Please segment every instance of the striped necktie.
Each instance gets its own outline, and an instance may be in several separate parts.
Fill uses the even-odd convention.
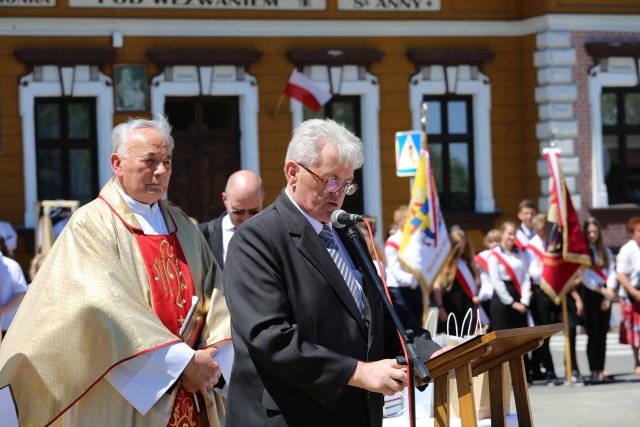
[[[333,234],[329,226],[325,224],[319,235],[324,244],[339,270],[343,277],[351,293],[362,316],[364,317],[364,306],[362,289],[361,284],[357,281],[352,273],[350,268],[339,252],[334,240]]]

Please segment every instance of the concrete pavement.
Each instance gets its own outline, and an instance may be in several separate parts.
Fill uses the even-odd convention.
[[[590,385],[579,387],[571,387],[564,385],[549,387],[545,385],[534,385],[529,387],[530,403],[533,416],[534,425],[540,427],[577,427],[606,426],[623,427],[640,426],[640,378],[630,373],[615,376],[616,382],[610,384]],[[512,400],[512,411],[514,405]]]

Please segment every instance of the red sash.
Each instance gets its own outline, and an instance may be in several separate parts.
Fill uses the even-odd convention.
[[[459,261],[456,270],[455,277],[458,282],[461,286],[462,289],[468,298],[472,300],[475,293],[472,289],[471,285],[470,285],[469,281],[473,279],[471,272],[463,261]],[[462,262],[466,268],[466,271],[460,268],[460,263]],[[477,289],[477,286],[474,287]]]
[[[526,246],[526,249],[532,252],[541,260],[545,259],[544,258],[544,255],[542,251],[537,247],[534,245],[530,243],[529,242]]]
[[[479,253],[475,255],[475,258],[476,264],[480,266],[485,272],[488,272],[488,263],[487,259],[482,256],[481,253]]]
[[[521,285],[516,275],[511,266],[505,258],[500,254],[498,250],[494,250],[492,254],[496,256],[500,263],[504,266],[514,285],[519,295],[522,296]]]
[[[605,284],[607,281],[607,277],[601,267],[595,266],[596,267],[592,267],[592,269],[603,281]]]
[[[519,248],[520,250],[524,250],[525,247],[523,243],[516,237],[514,240],[514,242],[515,246]]]
[[[395,242],[393,242],[389,240],[387,240],[384,245],[386,247],[390,247],[398,251],[400,246]]]
[[[525,233],[524,233],[520,227],[517,228],[514,243],[518,249],[523,250],[524,250],[529,241],[529,239]]]

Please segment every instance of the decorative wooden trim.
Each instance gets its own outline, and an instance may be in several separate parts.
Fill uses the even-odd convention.
[[[147,56],[149,60],[157,64],[161,72],[166,66],[187,65],[203,66],[232,65],[242,67],[248,72],[250,64],[259,61],[262,55],[262,51],[252,50],[233,49],[223,50],[184,50],[151,50],[147,51]]]
[[[407,58],[416,65],[418,69],[423,66],[439,65],[444,66],[454,66],[467,65],[476,66],[481,70],[484,63],[492,60],[496,52],[485,50],[441,50],[417,49],[407,51]]]
[[[301,49],[294,49],[288,51],[287,55],[290,61],[294,63],[298,69],[308,66],[317,65],[336,66],[353,65],[365,67],[368,72],[372,63],[381,61],[384,54],[384,52],[376,50],[323,50]]]
[[[589,55],[595,58],[626,57],[640,58],[640,43],[585,43],[586,50]]]
[[[31,72],[35,66],[49,65],[64,66],[89,65],[98,66],[101,72],[105,64],[113,61],[116,55],[115,49],[59,48],[26,48],[16,50],[15,55],[19,61],[25,63]]]

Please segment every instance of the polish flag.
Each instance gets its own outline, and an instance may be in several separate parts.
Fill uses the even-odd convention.
[[[310,109],[315,112],[319,111],[324,104],[329,101],[332,96],[331,94],[319,86],[305,75],[299,72],[294,68],[288,81],[288,83],[284,91],[284,94],[291,98],[294,98]]]

